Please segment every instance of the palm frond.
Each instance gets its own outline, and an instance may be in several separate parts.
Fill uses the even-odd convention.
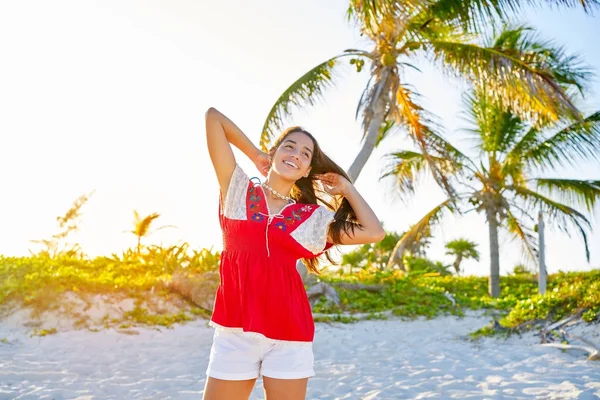
[[[380,130],[380,133],[378,139],[377,137],[376,147],[391,133],[394,131],[394,127],[396,126],[393,120],[386,118],[386,119]]]
[[[575,7],[582,7],[586,12],[590,12],[594,9],[600,6],[600,1],[596,0],[545,0],[539,1],[529,0],[533,5],[538,3],[542,5],[550,4],[554,5],[570,7],[574,8]]]
[[[472,164],[470,158],[441,135],[432,130],[428,130],[426,133],[426,140],[430,148],[449,161],[453,162],[455,167],[459,165],[463,166],[468,163]]]
[[[515,238],[521,241],[525,255],[526,253],[532,261],[536,261],[538,250],[537,241],[531,229],[530,229],[523,225],[521,221],[508,209],[506,209],[506,215],[505,226],[509,233]]]
[[[390,75],[388,71],[377,71],[377,74],[372,75],[375,81],[371,86],[366,88],[357,109],[357,115],[362,111],[362,124],[363,132],[362,141],[366,138],[371,122],[382,101],[385,102],[385,98],[387,90],[388,92]],[[389,105],[385,111],[386,115],[389,114]],[[387,118],[384,118],[383,122],[385,123]]]
[[[534,180],[538,189],[543,189],[551,196],[557,196],[567,203],[572,204],[579,204],[584,205],[590,213],[600,199],[600,180],[585,180],[559,179],[539,178]]]
[[[383,24],[389,23],[402,15],[411,15],[417,10],[424,7],[428,2],[428,0],[407,0],[403,1],[391,0],[351,0],[347,12],[348,19],[356,21],[363,29],[372,32],[379,30]]]
[[[144,237],[148,235],[150,230],[150,227],[154,220],[160,217],[160,214],[154,213],[148,215],[142,218],[137,211],[134,211],[134,230],[132,233],[139,237]]]
[[[432,117],[420,106],[412,98],[419,95],[410,90],[407,86],[402,85],[397,74],[392,79],[392,100],[390,104],[390,111],[397,124],[406,128],[409,135],[421,151],[423,156],[428,162],[433,178],[450,197],[454,197],[455,191],[450,184],[447,178],[436,163],[430,153],[434,148],[442,157],[446,156],[451,159],[444,151],[447,150],[457,150],[446,142],[442,143],[441,136],[434,134],[435,129]]]
[[[455,210],[452,205],[453,201],[451,199],[447,199],[439,204],[430,211],[407,231],[404,234],[396,247],[399,249],[404,249],[408,248],[421,239],[430,235],[433,227],[441,220],[446,212],[454,212]]]
[[[592,70],[585,66],[582,59],[578,56],[573,54],[568,54],[565,48],[556,44],[552,41],[542,39],[533,28],[525,25],[510,27],[505,27],[487,46],[497,49],[501,49],[505,52],[518,54],[529,65],[534,68],[551,72],[552,78],[565,89],[570,88],[576,89],[582,92],[589,84],[589,79],[593,74]]]
[[[306,103],[314,105],[316,101],[322,98],[324,90],[333,85],[335,71],[339,67],[340,61],[343,57],[352,56],[367,57],[367,53],[356,50],[347,50],[345,53],[332,58],[320,64],[305,74],[284,91],[283,93],[277,100],[269,112],[265,121],[260,138],[260,145],[263,150],[267,151],[271,141],[279,130],[283,129],[283,122],[284,118],[290,116],[292,111],[292,106],[300,106]]]
[[[518,0],[439,0],[428,2],[428,6],[422,10],[421,20],[435,19],[449,23],[458,23],[467,30],[480,32],[489,27],[491,21],[498,19],[502,21],[511,20],[514,16],[518,17],[526,6],[541,6],[554,5],[572,8],[577,7],[582,7],[586,12],[590,12],[600,4],[599,0],[530,0],[526,1]]]
[[[551,224],[552,223],[565,233],[570,234],[568,227],[570,223],[576,227],[583,239],[586,253],[586,257],[589,262],[590,254],[587,239],[586,229],[591,229],[591,222],[580,212],[566,205],[553,200],[541,194],[522,186],[516,186],[511,188],[515,193],[526,205],[532,213],[536,213],[539,209]]]
[[[415,185],[422,175],[427,169],[428,165],[428,161],[422,153],[411,151],[401,151],[392,153],[386,155],[387,165],[383,170],[379,179],[393,178],[396,186],[401,195],[410,195],[415,193]],[[436,162],[444,162],[444,158],[431,157]]]
[[[496,152],[505,153],[510,147],[514,145],[521,135],[524,127],[522,120],[512,113],[503,109],[480,88],[466,94],[462,97],[468,113],[468,117],[474,127],[473,132],[477,134],[480,143],[478,147],[482,150],[488,152]]]
[[[535,127],[530,127],[514,144],[511,149],[509,149],[503,162],[501,171],[504,176],[510,176],[515,185],[524,185],[526,163],[522,153],[528,149],[539,143],[542,137],[543,131]]]
[[[507,159],[521,159],[522,155],[529,149],[538,144],[539,144],[541,136],[542,131],[535,127],[530,127],[527,132],[525,132],[507,153]]]
[[[533,133],[515,152],[515,156],[522,158],[523,162],[540,167],[548,167],[571,165],[581,161],[598,159],[600,154],[600,111],[590,115],[581,121],[575,122],[550,137],[545,140],[535,139]]]
[[[518,7],[518,1],[505,1],[459,0],[441,0],[431,2],[430,6],[422,13],[431,18],[437,18],[442,21],[455,21],[462,25],[465,29],[476,31],[480,30],[491,20],[497,17],[504,17],[510,11],[514,13]]]
[[[532,120],[538,123],[557,120],[562,116],[579,117],[579,112],[561,85],[561,76],[553,71],[547,60],[551,58],[541,51],[527,52],[516,49],[508,49],[492,47],[484,47],[471,43],[462,43],[457,41],[431,40],[434,58],[455,75],[465,77],[474,83],[476,87],[483,88],[493,100],[503,108],[511,111],[523,120]],[[586,76],[582,71],[581,76]]]
[[[360,112],[364,110],[367,105],[367,104],[369,97],[369,93],[371,92],[372,88],[372,82],[375,76],[371,75],[359,99],[355,114],[355,119],[358,119]]]

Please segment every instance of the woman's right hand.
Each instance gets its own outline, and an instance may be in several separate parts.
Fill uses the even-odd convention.
[[[258,151],[257,155],[256,156],[253,161],[259,172],[265,177],[267,177],[269,171],[271,166],[271,160],[270,156],[266,153],[262,151]]]

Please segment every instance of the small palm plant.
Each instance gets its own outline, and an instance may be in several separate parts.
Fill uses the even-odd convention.
[[[460,266],[463,260],[472,259],[479,261],[480,256],[477,250],[477,243],[462,238],[458,238],[445,244],[447,250],[445,254],[450,255],[455,257],[455,260],[453,264],[453,267],[457,275],[460,275]]]
[[[142,244],[141,243],[142,239],[147,237],[159,230],[170,227],[175,227],[171,225],[167,225],[151,230],[151,225],[156,219],[160,217],[160,214],[154,213],[148,215],[142,218],[136,209],[134,212],[134,229],[129,232],[136,236],[137,241],[136,252],[138,256],[141,251]]]

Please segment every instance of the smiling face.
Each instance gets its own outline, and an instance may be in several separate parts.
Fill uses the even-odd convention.
[[[283,138],[272,156],[272,169],[279,175],[286,180],[295,181],[309,174],[314,151],[314,144],[312,139],[307,135],[301,132],[292,132]]]

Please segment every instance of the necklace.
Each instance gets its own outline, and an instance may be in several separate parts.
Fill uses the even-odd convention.
[[[262,186],[268,190],[280,199],[288,201],[290,203],[295,203],[296,201],[290,197],[288,196],[284,196],[275,190],[265,183],[262,183]]]

